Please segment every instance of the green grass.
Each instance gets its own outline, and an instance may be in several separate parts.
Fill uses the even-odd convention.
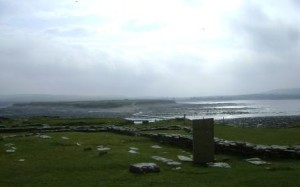
[[[125,120],[120,118],[75,118],[69,117],[71,118],[61,117],[55,117],[40,116],[36,117],[20,118],[13,119],[9,119],[1,121],[0,124],[5,126],[8,127],[14,127],[12,126],[18,127],[29,126],[33,126],[37,125],[37,126],[45,124],[52,126],[70,126],[77,125],[75,126],[96,125],[125,125],[129,123]]]
[[[151,145],[159,144],[143,137],[134,137],[101,132],[97,133],[61,132],[63,133],[47,133],[53,138],[49,139],[43,139],[33,136],[12,138],[0,140],[0,186],[31,186],[146,186],[234,186],[300,186],[300,160],[266,160],[272,163],[267,166],[256,166],[245,162],[243,157],[228,155],[214,155],[218,161],[225,161],[231,165],[231,169],[201,167],[190,163],[183,163],[181,170],[175,170],[163,163],[152,160],[150,156],[161,156],[178,161],[177,155],[190,155],[191,152],[167,145],[161,145],[163,149],[152,149]],[[229,140],[238,140],[261,144],[300,145],[300,128],[264,129],[245,129],[215,124],[215,136]],[[110,124],[131,126],[125,120],[114,118],[70,118],[48,117],[33,117],[21,119],[11,119],[2,121],[1,125],[10,126],[36,125],[45,123],[49,125],[103,125]],[[160,173],[140,175],[129,173],[129,165],[138,162],[155,162],[162,168]],[[133,126],[140,128],[151,126],[183,125],[183,120],[168,120],[145,125]],[[108,154],[99,156],[95,147],[99,145],[107,146],[112,149]],[[5,153],[7,143],[13,143],[18,150],[14,153]],[[165,130],[161,131],[151,131],[155,133],[167,133],[188,134],[182,130]],[[139,154],[128,154],[129,147],[139,147]],[[82,151],[87,147],[92,147],[92,151]],[[63,141],[62,136],[70,137]],[[18,159],[26,159],[19,163]],[[76,146],[77,141],[82,145]],[[0,134],[1,137],[9,134]]]
[[[272,145],[276,144],[283,145],[300,145],[300,127],[288,128],[275,129],[265,128],[266,129],[260,128],[253,129],[251,128],[241,128],[223,125],[215,125],[215,136],[221,138],[229,140],[233,140],[246,141],[253,143],[260,144]]]
[[[34,136],[6,139],[0,142],[0,186],[100,186],[210,186],[299,186],[300,166],[299,160],[270,160],[272,170],[268,170],[263,166],[256,166],[245,162],[243,157],[230,156],[226,155],[215,155],[216,159],[220,161],[226,160],[232,167],[231,169],[215,168],[208,168],[194,165],[191,163],[183,163],[181,170],[175,170],[163,163],[150,159],[154,155],[166,157],[177,161],[177,155],[190,155],[190,152],[174,147],[166,145],[161,145],[163,149],[154,149],[149,146],[157,144],[149,139],[141,137],[134,137],[119,135],[108,133],[49,133],[52,139],[42,139]],[[133,174],[129,172],[129,165],[138,162],[156,162],[161,168],[161,172],[153,174]],[[112,148],[108,154],[99,156],[95,149],[97,145],[102,145]],[[16,153],[6,153],[4,143],[14,143],[17,149]],[[127,152],[131,146],[139,148],[139,154],[131,154]],[[94,149],[90,151],[82,151],[86,147],[90,147]],[[63,140],[61,136],[69,137],[69,140]],[[76,146],[75,142],[80,142],[83,146]],[[18,162],[22,158],[26,160],[23,162]]]
[[[222,138],[222,139],[240,141],[245,141],[257,144],[275,145],[300,145],[300,126],[296,126],[292,128],[278,128],[274,129],[268,128],[240,128],[226,125],[214,124],[214,133],[215,137]],[[168,120],[166,121],[160,121],[155,123],[151,123],[146,125],[139,125],[138,128],[153,126],[158,126],[179,125],[184,126],[184,122],[181,120]],[[160,130],[156,131],[145,131],[151,133],[164,133],[181,134],[185,135],[189,133],[182,130]],[[191,125],[188,121],[185,125],[191,127]]]

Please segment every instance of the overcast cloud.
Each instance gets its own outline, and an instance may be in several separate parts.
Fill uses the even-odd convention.
[[[30,0],[22,1],[0,0],[0,94],[19,94],[26,93],[49,94],[96,95],[115,95],[132,97],[139,96],[194,96],[255,93],[280,88],[289,88],[300,87],[300,52],[300,3],[296,0],[275,1],[271,0],[228,0],[224,1],[208,0],[80,0]]]

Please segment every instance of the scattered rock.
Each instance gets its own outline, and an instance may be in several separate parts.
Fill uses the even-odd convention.
[[[128,149],[132,150],[136,150],[135,151],[139,150],[139,149],[135,147],[131,147]]]
[[[77,142],[76,143],[77,146],[81,146],[81,144]]]
[[[14,145],[15,144],[11,143],[8,143],[3,146],[10,147]]]
[[[173,168],[173,170],[180,170],[182,168],[180,167],[177,167]]]
[[[99,155],[102,155],[108,153],[109,150],[111,150],[111,148],[105,147],[101,148],[97,148],[97,149],[99,153]]]
[[[157,149],[163,148],[161,146],[157,145],[153,145],[150,147]]]
[[[24,160],[26,159],[20,159],[17,161],[22,162],[26,161]]]
[[[130,172],[141,174],[150,173],[155,173],[160,172],[160,170],[159,166],[154,163],[138,163],[130,165],[130,169],[129,167]]]
[[[266,170],[273,171],[275,170],[275,168],[269,167],[265,167]]]
[[[8,153],[14,153],[16,151],[13,149],[9,149],[5,151]]]
[[[158,156],[152,156],[151,158],[155,160],[160,161],[165,163],[170,162],[174,161],[173,160],[162,157]]]
[[[45,135],[40,135],[39,137],[43,139],[49,139],[53,137],[46,135]]]
[[[206,164],[210,167],[227,168],[231,168],[231,167],[228,163],[222,162],[210,162]]]
[[[68,140],[69,138],[64,136],[60,137],[65,140]]]
[[[174,161],[169,161],[171,162],[167,162],[166,161],[167,165],[174,167],[180,166],[182,163]]]
[[[260,165],[271,164],[267,162],[263,160],[262,160],[259,158],[249,158],[251,159],[246,159],[246,161],[252,164],[259,165]]]
[[[134,150],[130,150],[127,152],[134,154],[138,154],[138,152]]]
[[[170,166],[175,166],[173,167],[180,166],[182,163],[174,161],[171,159],[166,158],[158,156],[152,156],[151,158],[155,160],[163,162]]]
[[[194,160],[192,159],[194,158],[181,155],[178,155],[178,159],[181,161],[187,162],[191,162]]]

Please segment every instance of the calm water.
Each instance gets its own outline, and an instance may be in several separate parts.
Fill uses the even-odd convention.
[[[180,104],[191,106],[198,106],[200,112],[192,114],[190,112],[187,117],[194,118],[204,117],[225,118],[232,118],[247,117],[270,116],[277,116],[296,115],[300,115],[300,100],[237,100],[235,101],[208,101],[202,102],[204,101],[190,102],[180,102]]]
[[[233,118],[266,116],[279,116],[300,115],[300,100],[238,100],[234,101],[199,101],[187,102],[181,101],[176,104],[163,104],[151,105],[131,106],[122,109],[114,108],[110,109],[92,108],[62,107],[51,107],[47,106],[43,107],[27,106],[20,107],[14,106],[10,103],[0,103],[0,116],[37,116],[46,115],[53,116],[90,117],[125,117],[127,118],[156,120],[183,117],[184,113],[189,119],[200,118],[211,118],[220,119],[224,118],[228,119]],[[97,112],[90,112],[95,111]]]

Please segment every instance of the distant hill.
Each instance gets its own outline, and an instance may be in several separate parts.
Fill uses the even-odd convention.
[[[292,89],[278,89],[265,92],[261,93],[253,94],[235,95],[225,96],[212,96],[198,97],[184,98],[180,98],[176,100],[180,100],[199,101],[215,101],[234,100],[277,100],[296,99],[300,99],[300,88],[296,88]]]
[[[0,95],[0,102],[4,102],[8,103],[8,102],[12,103],[25,102],[52,102],[71,101],[86,101],[99,100],[118,99],[123,99],[123,97],[113,96],[108,97],[102,96],[88,96],[68,95],[59,95],[41,94],[18,94],[14,95]]]
[[[294,88],[290,89],[277,89],[265,92],[262,94],[266,94],[281,95],[300,95],[300,88]]]

